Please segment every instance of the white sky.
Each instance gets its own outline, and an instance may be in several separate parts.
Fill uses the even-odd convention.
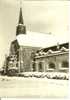
[[[34,32],[32,36],[34,36],[34,33],[39,33],[39,35],[37,35],[39,38],[40,33],[44,33],[43,36],[44,37],[47,33],[51,32],[53,36],[58,37],[59,37],[58,39],[59,41],[57,42],[62,41],[67,41],[69,36],[69,9],[70,3],[68,0],[67,2],[62,0],[63,1],[58,1],[54,0],[54,1],[49,0],[48,2],[48,0],[46,1],[47,0],[41,1],[43,0],[36,1],[32,1],[28,0],[27,2],[27,0],[22,3],[23,11],[23,15],[25,26],[26,24],[27,31],[31,31],[31,35],[33,31]],[[8,54],[11,41],[13,41],[16,37],[16,26],[18,22],[19,12],[19,0],[0,0],[0,66],[2,66],[5,55],[6,54]],[[46,38],[42,38],[45,39],[45,40],[48,45],[48,42]],[[40,37],[38,41],[42,40]],[[53,39],[50,39],[50,43],[51,41]],[[36,38],[36,35],[35,36]]]

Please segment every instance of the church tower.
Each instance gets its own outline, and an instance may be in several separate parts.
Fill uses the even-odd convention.
[[[16,30],[16,36],[22,34],[26,34],[26,26],[24,24],[22,12],[22,7],[20,7],[19,19],[18,24]]]

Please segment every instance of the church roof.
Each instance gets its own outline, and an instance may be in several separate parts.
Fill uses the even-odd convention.
[[[63,37],[60,38],[59,36],[59,38],[52,34],[47,34],[35,32],[30,32],[28,30],[26,35],[22,34],[21,34],[16,37],[19,44],[19,45],[23,46],[27,46],[40,47],[44,48],[49,47],[51,46],[53,50],[57,47],[55,46],[54,45],[57,45],[58,41],[59,43],[60,44],[68,42],[68,40],[64,40],[67,38],[63,39],[65,38],[61,39]],[[53,47],[52,46],[53,46],[55,47]]]
[[[55,46],[48,47],[43,49],[43,52],[47,52],[48,50],[57,51],[58,51],[57,45]],[[63,47],[67,49],[69,49],[69,43],[68,42],[66,43],[59,44],[59,49],[61,49]]]

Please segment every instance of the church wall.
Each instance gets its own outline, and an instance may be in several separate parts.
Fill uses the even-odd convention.
[[[40,48],[32,47],[23,46],[19,47],[23,49],[20,51],[22,53],[18,55],[20,55],[22,64],[21,63],[22,67],[21,65],[22,68],[20,69],[24,71],[22,72],[27,72],[31,71],[31,67],[33,58],[32,57],[32,53],[34,53]]]

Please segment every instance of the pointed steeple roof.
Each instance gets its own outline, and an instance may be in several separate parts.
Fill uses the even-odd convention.
[[[19,24],[23,24],[23,18],[22,11],[22,7],[20,7],[19,19],[18,25]]]
[[[22,34],[26,34],[26,26],[24,24],[22,12],[22,7],[20,7],[19,19],[18,24],[16,30],[16,36]]]

